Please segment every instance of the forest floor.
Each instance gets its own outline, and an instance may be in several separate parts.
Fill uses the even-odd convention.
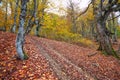
[[[52,40],[47,39],[43,38],[39,38],[34,36],[27,36],[25,40],[24,51],[28,54],[29,58],[30,59],[22,61],[17,59],[16,58],[15,54],[16,56],[15,41],[16,35],[11,33],[5,32],[0,32],[0,80],[120,80],[120,61],[111,56],[106,56],[97,51],[96,50],[85,47],[75,45],[63,42]]]

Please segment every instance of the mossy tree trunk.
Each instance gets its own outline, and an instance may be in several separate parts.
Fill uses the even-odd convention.
[[[100,2],[96,7],[95,2],[95,0],[93,0],[94,12],[96,24],[96,29],[98,36],[99,40],[98,38],[99,46],[99,50],[101,50],[104,54],[108,55],[112,55],[120,59],[120,57],[117,55],[112,46],[111,39],[110,40],[111,32],[107,29],[106,24],[106,22],[108,18],[108,16],[109,16],[111,12],[118,11],[119,9],[119,5],[118,5],[117,4],[118,0],[115,0],[111,2],[112,1],[107,2],[107,4],[104,4],[104,1],[106,0],[100,0]],[[114,8],[113,8],[113,5],[116,5],[118,6],[114,6],[116,7]]]
[[[106,23],[107,15],[109,15],[109,11],[108,14],[107,13],[105,17],[104,17],[99,14],[96,15],[96,20],[97,24],[96,28],[98,33],[99,41],[98,39],[99,43],[99,50],[101,50],[104,54],[108,55],[112,55],[118,58],[119,58],[115,51],[114,50],[112,46],[111,40],[109,34],[110,36],[110,33],[106,27]]]

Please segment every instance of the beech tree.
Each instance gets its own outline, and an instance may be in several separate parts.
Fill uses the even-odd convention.
[[[96,0],[91,0],[91,2],[89,3],[87,8],[80,14],[77,16],[80,16],[85,13],[88,9],[90,4],[94,5],[93,6],[93,11],[95,22],[94,24],[96,24],[96,30],[98,38],[99,46],[98,50],[101,50],[104,54],[108,55],[112,55],[118,58],[119,58],[119,57],[114,50],[112,46],[111,39],[110,37],[112,34],[108,29],[106,25],[106,22],[111,13],[114,12],[120,11],[120,0],[98,0],[100,1]]]
[[[33,20],[31,19],[36,18],[36,11],[37,7],[36,9],[37,5],[37,1],[35,0],[33,0],[34,4],[34,8],[31,16],[29,20],[28,19],[27,27],[25,30],[25,26],[27,11],[27,2],[29,2],[29,0],[21,0],[21,11],[19,19],[20,19],[19,22],[19,27],[17,36],[16,41],[16,47],[18,56],[21,60],[28,59],[28,57],[26,53],[24,52],[23,48],[25,36],[27,34],[31,31],[32,28],[35,23],[35,19]]]
[[[110,15],[111,12],[116,12],[120,10],[120,5],[119,0],[106,0],[108,1],[104,0],[100,0],[99,2],[100,3],[96,5],[95,2],[98,0],[91,0],[95,3],[92,5],[95,5],[94,9],[95,11],[95,19],[97,24],[96,28],[98,33],[99,41],[98,39],[99,43],[99,50],[104,51],[102,52],[108,55],[112,55],[118,58],[119,58],[114,50],[112,46],[111,41],[109,36],[111,35],[111,32],[107,29],[106,24],[106,20],[107,20],[109,15]]]
[[[25,35],[24,28],[25,21],[27,9],[27,4],[28,0],[21,0],[21,11],[19,19],[20,19],[19,22],[19,28],[16,40],[16,48],[18,56],[21,60],[27,59],[27,56],[24,52],[23,48]]]

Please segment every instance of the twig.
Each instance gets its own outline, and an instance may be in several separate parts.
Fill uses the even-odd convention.
[[[117,16],[113,18],[108,20],[109,21],[110,21],[114,19],[119,17],[120,15],[117,15]]]

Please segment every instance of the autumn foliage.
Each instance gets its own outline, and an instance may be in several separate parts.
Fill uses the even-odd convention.
[[[68,3],[66,7],[62,7],[61,5],[57,6],[58,14],[53,12],[48,12],[53,10],[50,8],[56,8],[54,2],[47,0],[0,0],[0,58],[0,80],[119,80],[120,78],[120,40],[118,39],[120,34],[120,30],[118,20],[119,15],[116,14],[117,11],[120,11],[120,0],[99,0],[101,1],[94,0],[90,0],[90,1],[85,9],[80,9],[80,4],[72,0],[68,0]],[[58,2],[61,4],[63,1]],[[63,15],[59,14],[63,12]],[[97,49],[101,51],[96,51]]]

